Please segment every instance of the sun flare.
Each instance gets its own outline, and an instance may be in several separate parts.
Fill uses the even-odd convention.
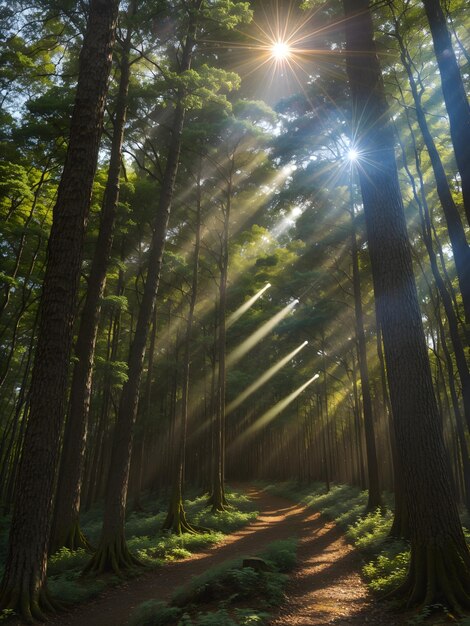
[[[288,59],[291,55],[291,51],[290,47],[288,43],[284,41],[277,41],[272,45],[271,50],[271,55],[275,60],[279,61],[283,61]]]

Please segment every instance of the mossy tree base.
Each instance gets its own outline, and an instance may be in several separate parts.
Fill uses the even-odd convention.
[[[59,534],[58,532],[51,545],[51,554],[59,550],[63,547],[73,551],[80,549],[84,549],[91,554],[94,552],[94,549],[82,531],[80,525],[79,521],[76,521],[68,530]]]
[[[225,491],[223,485],[217,485],[213,490],[207,501],[206,506],[211,506],[213,513],[226,511],[230,506],[226,499],[225,495]]]
[[[133,572],[144,565],[139,559],[131,554],[127,546],[124,536],[119,536],[112,539],[102,538],[101,542],[92,558],[83,571],[83,575],[99,575],[109,573],[113,573],[120,576]]]
[[[65,609],[65,605],[52,598],[44,584],[39,591],[35,582],[26,579],[17,585],[4,586],[0,593],[0,611],[11,610],[29,624],[47,621],[48,614],[55,614],[60,611]]]
[[[186,515],[182,501],[170,506],[167,516],[161,530],[170,532],[177,535],[188,534],[197,534],[202,531],[198,528],[190,524],[187,520]]]
[[[409,571],[405,582],[398,588],[385,596],[384,599],[396,601],[401,608],[406,609],[417,608],[421,609],[434,604],[440,604],[457,613],[461,614],[470,608],[470,567],[461,556],[461,552],[456,545],[448,543],[444,546],[435,544],[422,545],[413,547]]]

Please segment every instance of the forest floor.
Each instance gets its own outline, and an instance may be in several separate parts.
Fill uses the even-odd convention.
[[[132,611],[141,603],[151,599],[168,600],[176,589],[190,579],[227,560],[242,556],[257,554],[273,541],[297,536],[299,543],[297,565],[287,585],[287,601],[275,612],[271,623],[276,626],[312,626],[322,624],[346,625],[354,624],[363,626],[367,624],[387,626],[407,624],[409,618],[388,613],[383,605],[374,600],[360,576],[361,558],[358,552],[348,544],[338,527],[310,509],[286,499],[251,487],[247,493],[255,502],[260,514],[256,520],[239,531],[229,535],[221,542],[183,560],[171,563],[108,590],[91,602],[78,606],[69,613],[58,615],[47,623],[56,626],[126,626]]]

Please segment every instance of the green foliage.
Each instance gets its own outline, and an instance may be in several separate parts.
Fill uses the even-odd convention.
[[[139,605],[132,615],[128,626],[164,626],[176,623],[181,614],[181,609],[168,606],[165,602],[150,600]]]
[[[3,621],[7,621],[11,619],[15,614],[13,610],[11,609],[4,609],[0,611],[0,622]]]
[[[390,531],[393,520],[393,512],[389,509],[382,511],[379,507],[377,510],[359,518],[357,521],[349,526],[346,533],[347,538],[357,547],[361,550],[366,550],[371,552],[375,552],[387,537]]]
[[[228,579],[232,570],[241,567],[242,559],[238,559],[225,562],[217,566],[211,568],[200,575],[192,578],[190,582],[176,590],[172,597],[172,603],[182,607],[198,601],[203,598],[207,599],[212,596],[216,595],[221,586],[222,582]]]
[[[290,539],[280,540],[270,543],[266,549],[261,553],[261,557],[276,570],[283,572],[287,572],[293,569],[296,563],[296,554],[298,542],[296,538],[288,538]]]
[[[56,576],[70,570],[81,569],[86,564],[89,559],[89,554],[83,549],[79,549],[75,551],[62,547],[59,551],[51,555],[48,561],[48,572],[49,576]]]
[[[237,622],[232,619],[226,609],[222,608],[215,612],[198,613],[195,619],[193,621],[187,614],[184,621],[182,619],[177,626],[190,626],[188,625],[197,626],[237,626]]]
[[[251,21],[253,14],[249,2],[234,2],[231,0],[217,0],[214,2],[208,3],[204,6],[203,15],[205,18],[209,19],[211,23],[216,22],[218,26],[227,30],[233,30],[239,23],[247,23]]]
[[[262,626],[268,622],[270,615],[268,613],[249,608],[245,609],[234,609],[233,614],[223,607],[215,612],[199,612],[194,619],[186,612],[178,623],[178,626]]]
[[[398,542],[385,545],[380,555],[368,563],[363,568],[363,572],[370,588],[377,592],[383,593],[388,591],[395,587],[403,581],[406,575],[409,564],[409,550],[403,550],[403,543]]]
[[[275,486],[268,486],[268,490],[302,503],[311,508],[319,511],[342,527],[349,541],[366,555],[367,561],[363,568],[363,573],[370,588],[375,592],[386,592],[399,584],[404,580],[409,564],[409,550],[405,541],[391,541],[388,536],[393,519],[393,513],[390,507],[364,514],[367,498],[367,492],[362,492],[358,489],[347,485],[335,485],[325,494],[324,485],[318,484],[302,487],[294,483],[282,483]]]
[[[259,572],[250,567],[242,568],[242,558],[225,562],[206,571],[175,592],[169,604],[158,602],[147,602],[139,606],[132,616],[130,624],[134,626],[158,626],[165,624],[176,624],[176,619],[180,616],[177,626],[252,626],[266,624],[270,616],[263,608],[279,605],[284,597],[284,589],[288,576],[279,572],[291,569],[295,563],[297,540],[291,539],[270,543],[261,555],[275,571]],[[203,604],[218,602],[218,611],[203,612],[196,610]],[[240,601],[244,604],[253,603],[255,608],[238,607],[233,606]],[[177,607],[177,613],[172,613],[173,607]]]
[[[48,588],[52,595],[58,598],[66,604],[76,604],[88,600],[102,592],[108,586],[113,583],[118,583],[118,579],[107,579],[106,581],[101,579],[90,580],[81,578],[79,571],[69,571],[58,576],[50,576],[48,579]]]
[[[267,623],[270,617],[270,614],[265,612],[249,608],[235,608],[234,612],[238,622],[242,626],[262,626]]]
[[[212,513],[210,510],[205,509],[195,514],[192,519],[196,525],[207,527],[224,533],[230,533],[256,519],[257,515],[257,511],[242,511],[234,509],[229,509],[219,512]]]
[[[297,542],[293,539],[284,541],[274,542],[261,554],[277,571],[258,572],[249,567],[241,568],[241,559],[226,562],[215,567],[192,579],[188,584],[177,590],[173,596],[172,601],[175,605],[183,607],[190,604],[223,599],[229,597],[232,602],[236,599],[262,598],[264,603],[269,606],[280,604],[283,598],[283,590],[288,577],[279,571],[286,571],[292,568],[295,563],[295,555]]]

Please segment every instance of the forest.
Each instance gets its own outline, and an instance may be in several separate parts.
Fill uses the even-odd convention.
[[[470,623],[470,13],[466,0],[23,0],[0,1],[0,622],[98,626],[189,626]]]

